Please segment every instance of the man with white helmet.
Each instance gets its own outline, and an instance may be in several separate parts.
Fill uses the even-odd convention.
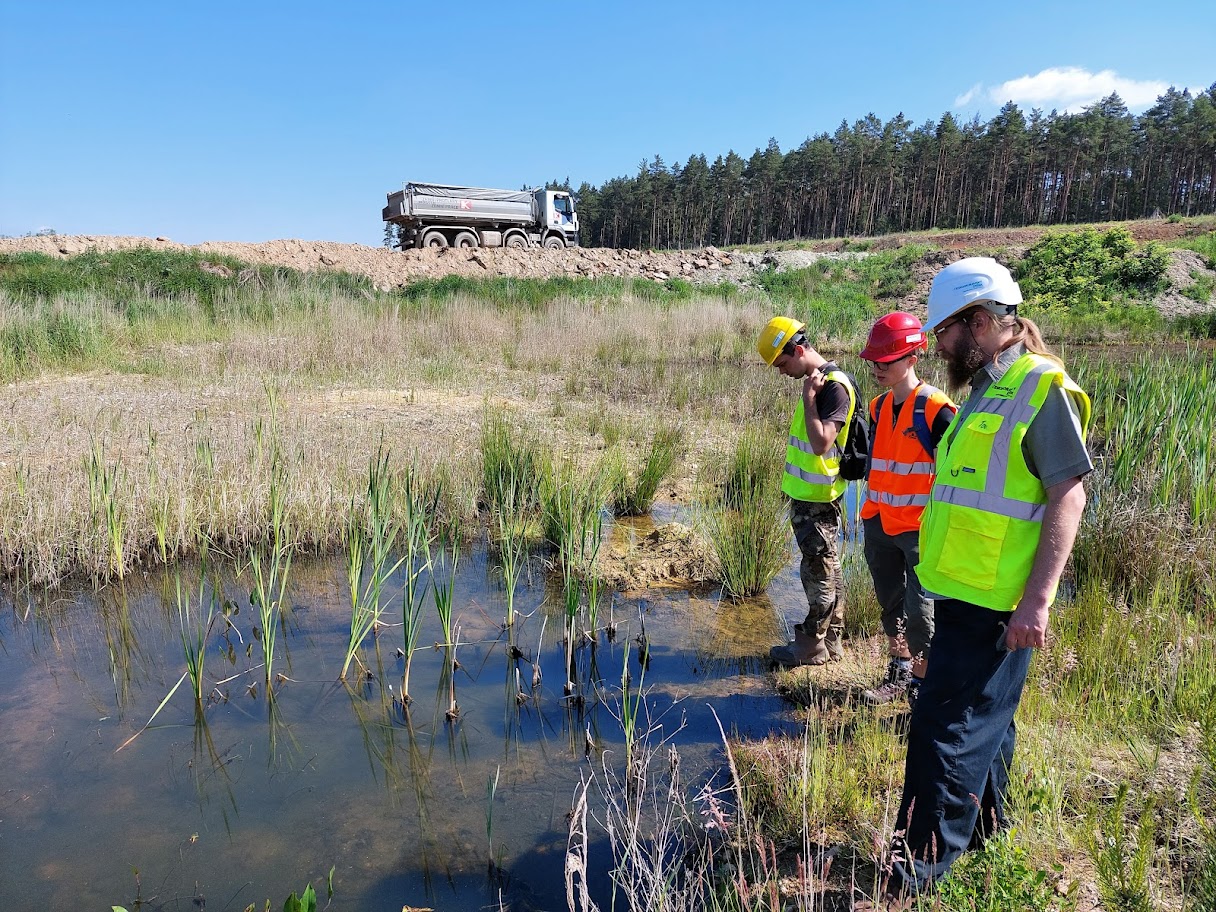
[[[794,641],[770,649],[770,658],[788,666],[819,665],[841,658],[844,611],[843,579],[837,544],[843,517],[841,499],[848,483],[839,474],[840,461],[857,395],[846,375],[809,345],[804,323],[781,315],[770,320],[757,339],[757,350],[766,363],[784,375],[802,381],[802,392],[791,422],[782,491],[790,497],[791,524],[801,553],[800,576],[809,607],[805,619],[794,626]]]
[[[1049,608],[1075,539],[1086,499],[1081,479],[1093,468],[1084,443],[1090,419],[1090,400],[1045,347],[1036,324],[1017,314],[1022,292],[1007,269],[989,257],[969,257],[944,268],[933,280],[924,330],[932,332],[954,390],[970,384],[970,392],[936,451],[936,479],[921,523],[918,577],[935,604],[935,630],[926,677],[912,713],[890,891],[918,891],[941,877],[962,852],[978,846],[1005,823],[1003,806],[1015,739],[1014,718],[1034,648],[1045,646]]]

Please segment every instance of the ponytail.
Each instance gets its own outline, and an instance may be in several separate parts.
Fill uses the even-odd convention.
[[[1013,330],[1013,336],[1008,345],[1021,343],[1028,352],[1044,357],[1063,367],[1063,361],[1049,350],[1036,323],[1028,318],[1015,314],[999,316],[981,305],[969,310],[963,317],[968,319],[979,313],[999,326]]]
[[[1063,363],[1060,358],[1048,349],[1038,326],[1030,319],[1014,314],[1013,319],[1013,325],[1015,330],[1014,343],[1020,342],[1028,352],[1047,358],[1062,367]]]

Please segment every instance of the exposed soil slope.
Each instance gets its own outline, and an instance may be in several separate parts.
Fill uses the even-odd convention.
[[[289,239],[261,243],[211,242],[188,246],[163,238],[101,236],[44,236],[0,239],[0,253],[30,251],[60,257],[141,247],[183,250],[230,256],[251,264],[277,266],[306,271],[332,269],[365,276],[384,291],[420,280],[446,276],[535,278],[612,276],[663,281],[676,276],[697,283],[731,282],[748,286],[755,271],[767,267],[798,268],[824,257],[848,259],[867,255],[847,250],[847,240],[823,241],[792,249],[724,251],[711,247],[683,251],[621,250],[607,248],[537,249],[436,249],[399,251],[360,245]],[[915,290],[899,303],[904,309],[919,312],[932,277],[941,267],[972,252],[1005,250],[1005,260],[1015,259],[1048,231],[1070,230],[1068,226],[895,234],[865,240],[869,250],[892,249],[912,242],[936,247],[915,266]],[[1180,293],[1200,276],[1212,276],[1201,257],[1188,251],[1173,251],[1169,287],[1154,303],[1167,315],[1214,308],[1216,301],[1198,302]],[[1200,233],[1210,228],[1192,223],[1145,220],[1123,224],[1137,241],[1167,240]]]

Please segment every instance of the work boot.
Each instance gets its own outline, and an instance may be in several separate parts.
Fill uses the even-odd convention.
[[[799,629],[795,628],[793,641],[785,646],[777,646],[770,649],[770,658],[784,665],[795,667],[799,666],[810,665],[814,666],[826,664],[830,659],[830,654],[826,646],[823,642],[809,636]]]
[[[867,703],[874,705],[880,705],[888,703],[902,695],[907,691],[911,677],[910,669],[900,664],[893,658],[888,665],[886,677],[882,683],[876,687],[863,691],[863,697]]]
[[[827,633],[824,644],[829,653],[830,661],[843,661],[844,653],[841,634],[838,629],[834,628]]]

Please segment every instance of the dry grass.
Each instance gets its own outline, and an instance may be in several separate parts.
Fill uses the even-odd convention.
[[[121,567],[145,567],[192,552],[200,531],[230,553],[266,539],[271,446],[284,453],[287,508],[297,549],[327,551],[339,544],[349,499],[358,491],[367,460],[382,441],[395,460],[415,462],[425,471],[443,470],[463,483],[448,486],[462,502],[450,507],[470,519],[476,509],[479,432],[484,408],[539,418],[546,444],[559,453],[595,455],[606,435],[635,454],[648,443],[649,415],[687,415],[698,422],[688,459],[676,467],[673,484],[687,486],[701,455],[737,431],[736,424],[783,400],[781,385],[747,354],[755,331],[769,315],[760,302],[697,299],[668,308],[629,298],[617,301],[559,300],[546,309],[509,311],[462,296],[434,306],[386,310],[364,300],[339,297],[301,309],[270,308],[283,315],[264,325],[233,323],[226,338],[188,342],[147,340],[120,363],[121,371],[42,376],[8,385],[0,432],[0,568],[30,583],[46,584],[77,573],[103,581],[118,570],[108,556],[107,530],[91,515],[85,460],[96,448],[116,471],[125,518]]]

